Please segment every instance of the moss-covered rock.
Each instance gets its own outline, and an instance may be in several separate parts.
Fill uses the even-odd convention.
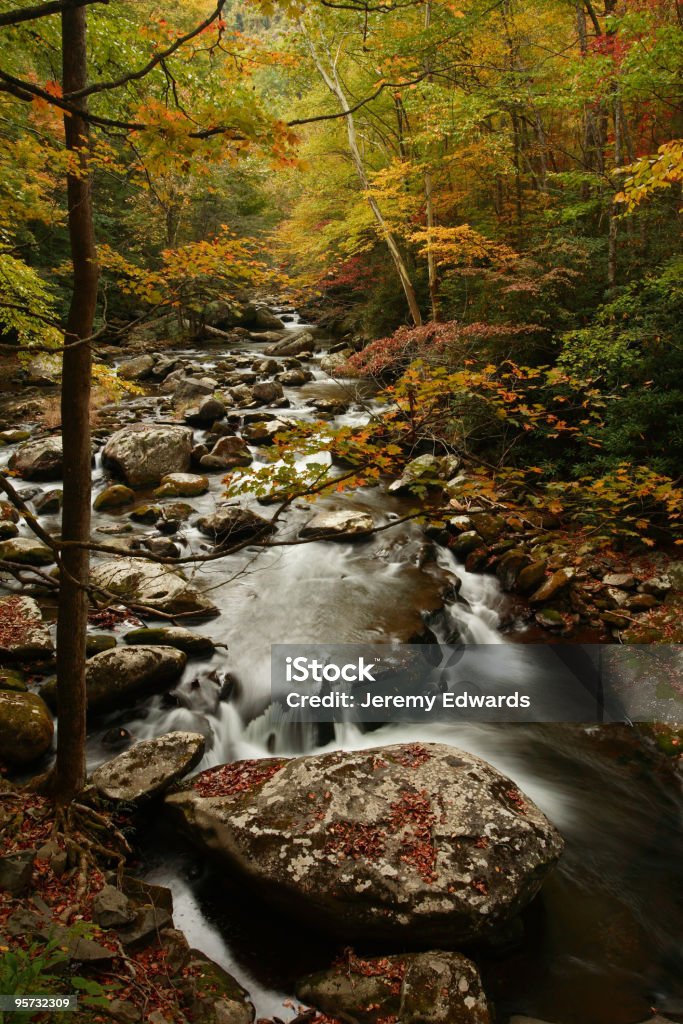
[[[38,605],[33,599],[19,594],[13,594],[0,599],[0,657],[14,661],[26,661],[39,659],[51,655],[54,650],[53,642]]]
[[[124,639],[127,644],[136,645],[147,645],[154,646],[158,645],[175,647],[188,654],[198,655],[211,653],[215,647],[214,643],[210,638],[194,632],[183,627],[168,626],[155,628],[147,627],[132,630],[125,634]]]
[[[35,761],[48,751],[52,743],[54,728],[52,718],[46,705],[40,697],[31,693],[12,692],[0,690],[0,758],[11,766],[21,766]]]
[[[135,500],[135,492],[130,488],[125,485],[120,484],[116,484],[107,487],[97,495],[93,503],[94,510],[106,510],[112,508],[119,508],[129,504]]]
[[[28,537],[16,537],[0,542],[0,560],[11,562],[23,565],[29,565],[41,567],[53,564],[55,560],[53,551],[46,545],[36,539]]]

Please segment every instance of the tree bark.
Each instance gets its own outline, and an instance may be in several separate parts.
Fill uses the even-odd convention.
[[[433,196],[433,179],[431,170],[427,164],[424,176],[424,186],[428,235],[427,259],[428,269],[428,280],[431,310],[431,318],[435,323],[439,318],[439,305],[438,298],[439,286],[436,262],[433,250],[433,230],[435,223]],[[425,30],[428,31],[431,25],[431,2],[428,0],[425,6]],[[425,70],[427,74],[427,83],[432,81],[430,60],[428,56],[425,61]]]
[[[89,132],[87,120],[77,114],[64,116],[66,148],[72,159],[67,178],[68,224],[73,270],[73,289],[66,327],[62,369],[61,411],[63,448],[63,493],[62,538],[66,545],[62,552],[57,632],[58,743],[54,794],[59,804],[68,804],[82,787],[85,777],[86,702],[85,672],[88,601],[89,552],[83,547],[68,547],[69,542],[88,543],[90,539],[91,481],[90,399],[92,362],[91,344],[86,340],[92,335],[97,298],[98,277],[90,177],[88,166]],[[63,92],[79,92],[87,86],[86,7],[64,9],[62,16]],[[87,111],[87,99],[78,100],[79,111]]]

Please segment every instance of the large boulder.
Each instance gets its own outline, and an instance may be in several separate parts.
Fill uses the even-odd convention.
[[[481,979],[474,963],[458,952],[431,952],[407,954],[364,960],[347,950],[345,957],[331,968],[302,979],[297,983],[296,992],[299,999],[331,1017],[360,1024],[379,1024],[383,1021],[400,1020],[402,1024],[489,1024],[490,1017]]]
[[[177,648],[158,646],[137,646],[133,647],[116,647],[91,657],[86,664],[87,707],[90,712],[97,713],[129,706],[130,702],[164,690],[179,678],[187,662],[187,656]],[[41,688],[41,695],[52,708],[57,708],[57,694],[55,681],[51,680]]]
[[[55,560],[54,551],[35,537],[23,537],[17,536],[0,542],[0,561],[5,561],[22,565],[41,566],[51,565]]]
[[[259,306],[254,310],[253,317],[249,318],[251,330],[258,332],[276,330],[282,330],[285,326],[282,320],[280,319],[266,307]]]
[[[144,559],[128,558],[117,558],[95,565],[92,570],[91,582],[126,602],[169,614],[187,613],[204,616],[217,614],[217,610],[210,600],[187,581],[181,572]]]
[[[122,477],[128,485],[135,488],[159,485],[162,477],[172,473],[184,473],[190,470],[192,445],[192,431],[184,427],[145,425],[135,425],[119,430],[109,439],[102,452],[103,466]]]
[[[367,512],[340,509],[320,512],[303,527],[300,532],[300,538],[340,540],[346,540],[367,537],[374,531],[374,518]]]
[[[21,595],[11,595],[0,599],[0,658],[20,661],[39,659],[50,656],[54,650],[53,642],[38,605],[32,598]]]
[[[415,488],[442,487],[455,475],[459,466],[459,460],[455,455],[438,456],[431,454],[425,454],[414,459],[405,466],[402,476],[388,487],[389,494],[410,494]]]
[[[336,752],[306,757],[239,762],[204,771],[166,798],[167,806],[184,825],[193,839],[223,859],[230,868],[251,880],[268,899],[345,937],[397,940],[415,945],[467,943],[488,937],[515,916],[539,891],[542,881],[563,850],[562,838],[537,807],[509,779],[472,754],[442,744],[408,744],[351,752]]]
[[[158,795],[187,774],[198,764],[204,754],[205,738],[200,734],[185,732],[170,732],[160,737],[140,742],[115,758],[96,769],[92,777],[92,783],[99,794],[108,800],[135,804]]]
[[[48,437],[37,440],[29,441],[23,444],[14,452],[9,461],[9,468],[23,479],[49,481],[62,479],[63,459],[62,442],[60,437]]]
[[[196,524],[200,531],[218,544],[231,544],[262,536],[266,536],[274,529],[270,521],[247,509],[243,509],[238,506],[222,506],[209,516],[201,518]]]
[[[303,332],[292,332],[280,340],[270,345],[264,350],[266,355],[281,355],[296,356],[305,353],[311,353],[316,351],[317,346],[314,337],[310,332],[305,331]]]
[[[54,730],[52,718],[46,705],[40,697],[32,693],[0,691],[0,760],[12,766],[19,766],[31,763],[47,752],[51,746]]]
[[[120,364],[118,368],[118,376],[124,380],[129,381],[141,381],[147,379],[152,376],[155,364],[153,356],[146,354],[142,354]]]

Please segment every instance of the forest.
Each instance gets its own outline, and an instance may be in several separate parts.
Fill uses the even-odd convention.
[[[683,843],[681,782],[683,597],[683,5],[675,0],[183,0],[0,0],[0,1024],[54,1020],[65,1008],[96,1024],[584,1024],[665,1024],[683,1020],[680,884]],[[380,665],[381,679],[361,672],[338,707],[383,707],[377,716],[307,713],[281,695],[293,658]],[[499,714],[408,714],[395,708],[460,706],[443,698],[465,686],[490,697]],[[318,698],[334,690],[335,672],[314,676]]]

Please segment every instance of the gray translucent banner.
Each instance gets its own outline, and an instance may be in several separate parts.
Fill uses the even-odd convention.
[[[515,645],[502,643],[486,645],[296,644],[271,646],[272,699],[287,720],[303,722],[570,722],[593,723],[635,721],[683,724],[683,645]]]

